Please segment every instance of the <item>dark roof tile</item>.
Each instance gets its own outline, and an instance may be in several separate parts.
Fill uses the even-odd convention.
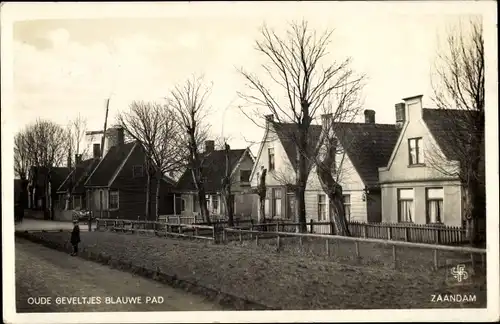
[[[224,150],[216,150],[206,156],[203,161],[203,172],[205,179],[205,184],[204,188],[207,193],[220,192],[222,184],[221,181],[224,176],[226,163],[225,162],[225,154]],[[175,189],[182,190],[195,190],[195,186],[190,169],[187,169],[180,178]],[[230,161],[231,171],[232,171],[242,156],[246,151],[246,149],[232,149],[230,152]]]
[[[113,176],[124,160],[125,160],[136,143],[133,142],[123,144],[111,147],[107,153],[103,158],[94,171],[84,184],[85,187],[89,186],[90,187],[107,187]]]

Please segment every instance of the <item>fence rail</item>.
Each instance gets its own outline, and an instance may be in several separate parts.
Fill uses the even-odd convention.
[[[215,241],[216,243],[219,230],[214,226],[191,224],[174,224],[163,222],[141,221],[110,219],[96,219],[96,231],[108,230],[127,233],[142,233],[160,236],[164,236],[185,237]]]
[[[471,247],[459,247],[455,246],[420,243],[370,238],[350,237],[327,234],[321,234],[280,232],[249,230],[230,228],[223,228],[222,242],[226,243],[232,240],[238,240],[242,242],[245,240],[255,240],[257,246],[260,239],[276,239],[276,251],[280,251],[283,239],[288,238],[298,238],[298,243],[301,248],[305,239],[324,240],[324,253],[329,256],[330,254],[330,242],[335,241],[353,242],[355,247],[355,258],[361,258],[359,243],[373,243],[377,244],[388,245],[392,247],[392,260],[394,269],[399,267],[397,247],[405,247],[425,249],[433,251],[433,269],[438,271],[439,265],[439,260],[438,251],[448,251],[461,253],[470,255],[471,264],[475,268],[477,264],[477,260],[475,254],[481,255],[481,265],[485,270],[486,254],[486,249],[475,248]]]
[[[447,245],[461,244],[467,242],[466,230],[459,227],[452,227],[439,224],[426,224],[426,225],[402,223],[375,223],[349,222],[348,225],[352,237],[357,237],[399,241],[403,241],[417,243],[427,243]],[[259,231],[276,231],[293,233],[298,232],[299,227],[299,223],[284,221],[274,221],[276,222],[253,225],[252,229]],[[316,222],[312,220],[306,224],[308,233],[323,234],[335,234],[334,224],[330,222]]]

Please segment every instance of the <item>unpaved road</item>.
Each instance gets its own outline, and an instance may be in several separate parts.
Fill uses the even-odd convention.
[[[90,312],[149,311],[199,311],[222,310],[222,307],[203,298],[166,285],[76,257],[18,238],[15,240],[16,304],[17,312]],[[44,296],[46,302],[50,297],[50,304],[39,305],[43,300]]]

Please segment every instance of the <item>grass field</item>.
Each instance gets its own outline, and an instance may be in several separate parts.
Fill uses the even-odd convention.
[[[417,266],[421,259],[407,256],[409,261],[414,260],[415,268],[409,271],[394,270],[387,267],[371,266],[367,264],[331,259],[327,260],[301,254],[285,253],[275,253],[264,248],[254,248],[236,243],[222,245],[204,242],[105,232],[83,232],[82,237],[82,248],[93,253],[100,253],[105,257],[131,263],[150,269],[154,269],[183,280],[276,309],[351,309],[450,308],[470,307],[475,308],[486,307],[486,284],[484,275],[471,276],[465,285],[449,285],[445,271],[431,272]],[[30,233],[32,237],[62,245],[66,244],[70,233],[61,233]],[[450,295],[475,295],[475,302],[433,302],[433,295]],[[385,251],[375,255],[371,255],[372,259],[384,260]]]

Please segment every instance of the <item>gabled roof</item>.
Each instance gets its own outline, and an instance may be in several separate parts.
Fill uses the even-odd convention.
[[[295,169],[298,157],[295,142],[296,144],[298,133],[298,128],[296,124],[290,123],[283,123],[273,122],[274,129],[282,145],[293,168]],[[308,142],[310,147],[316,147],[320,139],[322,131],[322,125],[310,125],[308,137]]]
[[[91,159],[87,159],[76,165],[75,169],[73,169],[58,189],[57,192],[65,192],[70,191],[75,194],[85,193],[84,186],[85,182],[99,163],[99,159],[93,158]]]
[[[477,112],[468,110],[448,109],[432,109],[424,108],[422,112],[422,118],[428,127],[429,130],[448,160],[458,160],[460,157],[456,148],[461,146],[467,139],[461,136],[467,136],[472,131],[469,126],[473,124],[469,120],[473,122],[476,117]]]
[[[205,180],[204,186],[207,193],[220,191],[222,186],[222,180],[224,176],[226,166],[224,150],[215,150],[204,157],[202,167]],[[187,168],[179,180],[176,189],[190,191],[195,190],[195,185],[192,178],[191,169]],[[247,149],[231,149],[229,155],[231,172],[232,172],[244,154],[247,154]]]
[[[376,186],[379,179],[379,173],[378,168],[387,165],[398,139],[401,130],[392,124],[360,123],[337,123],[334,127],[337,137],[339,141],[357,172],[367,187]]]
[[[398,139],[400,131],[395,125],[391,124],[361,123],[335,123],[333,128],[340,143],[345,150],[354,167],[360,176],[365,185],[370,186],[376,185],[378,181],[378,168],[386,165],[389,160],[393,149]],[[274,122],[273,124],[276,132],[283,146],[292,165],[295,166],[297,159],[297,154],[295,144],[295,137],[298,132],[298,128],[296,124],[287,124]],[[321,137],[323,127],[320,125],[310,125],[308,140],[311,147],[317,147]]]
[[[136,142],[132,142],[114,146],[110,148],[106,155],[102,158],[100,162],[89,177],[84,184],[85,187],[107,187],[114,176],[129,155],[136,144]]]

